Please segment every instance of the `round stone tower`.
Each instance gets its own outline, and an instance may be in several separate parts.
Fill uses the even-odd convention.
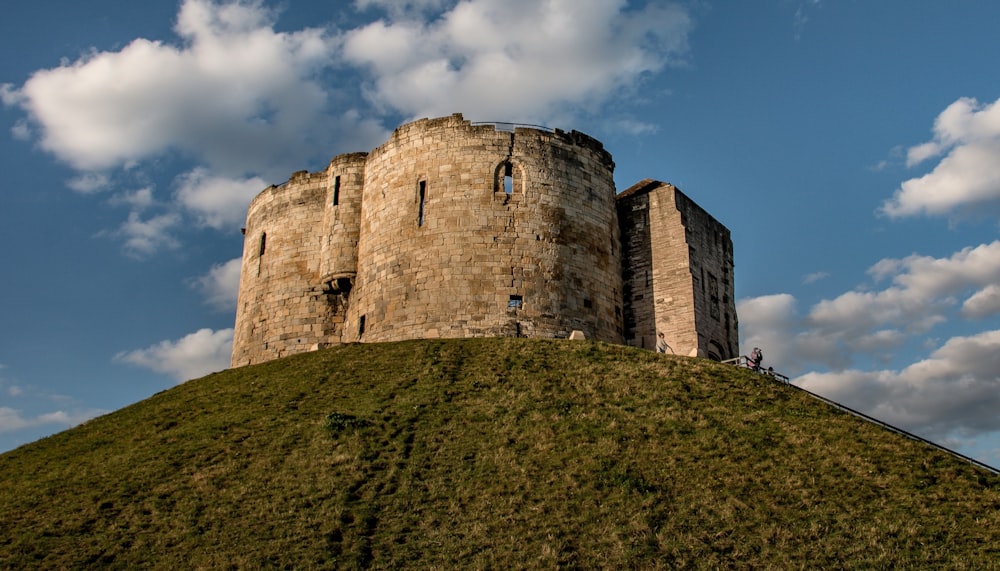
[[[368,154],[361,202],[357,273],[347,310],[343,341],[386,341],[417,338],[493,336],[565,337],[579,329],[589,338],[622,343],[621,268],[612,159],[599,142],[583,134],[494,124],[474,125],[455,114],[447,118],[421,120],[399,127],[387,142]]]
[[[265,189],[250,204],[247,217],[233,348],[232,365],[239,366],[273,359],[341,341],[346,305],[357,269],[357,248],[362,189],[366,152],[336,156],[325,171],[319,173],[297,172],[286,183]]]
[[[325,173],[312,174],[300,170],[284,184],[270,187],[254,198],[248,209],[234,339],[232,365],[238,366],[276,358],[301,350],[314,342],[315,330],[324,330],[327,316],[316,312],[315,297],[324,295],[314,280],[319,268],[319,247],[313,230],[322,223],[326,181]]]

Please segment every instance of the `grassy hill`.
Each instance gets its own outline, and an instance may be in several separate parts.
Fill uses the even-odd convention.
[[[732,366],[590,342],[507,339],[473,339],[351,345],[214,374],[189,382],[71,430],[0,455],[0,568],[242,569],[403,568],[919,568],[996,569],[1000,558],[1000,478],[950,456],[838,411],[792,388]]]

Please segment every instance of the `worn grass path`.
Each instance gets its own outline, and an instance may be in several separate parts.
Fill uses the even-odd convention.
[[[0,568],[241,569],[559,568],[710,569],[917,568],[1000,569],[1000,478],[948,455],[838,411],[794,389],[734,367],[591,342],[505,339],[471,339],[351,345],[209,375],[52,437],[0,455]]]

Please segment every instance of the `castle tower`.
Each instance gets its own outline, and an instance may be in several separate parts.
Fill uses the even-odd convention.
[[[579,329],[592,338],[621,343],[620,264],[611,157],[598,142],[582,134],[526,128],[498,129],[497,125],[474,125],[456,115],[444,118],[417,121],[398,128],[388,142],[369,153],[362,202],[357,281],[348,310],[345,341],[385,341],[415,338],[494,336],[564,337]]]
[[[248,365],[341,342],[377,342],[419,338],[505,336],[564,338],[580,329],[587,338],[652,348],[659,330],[678,354],[724,359],[738,355],[737,323],[733,293],[733,251],[729,231],[672,185],[646,179],[616,197],[612,158],[599,142],[581,133],[505,124],[473,124],[459,115],[420,120],[398,127],[387,142],[370,152],[338,155],[322,173],[295,172],[287,182],[261,191],[248,208],[233,348],[232,366]]]
[[[655,345],[657,332],[663,332],[668,343],[677,354],[706,357],[722,360],[738,356],[738,324],[733,292],[733,246],[729,230],[672,185],[646,178],[617,196],[619,223],[622,229],[625,324],[625,338],[627,344],[652,349]]]
[[[252,200],[248,210],[233,345],[233,366],[256,363],[307,350],[317,344],[330,342],[333,336],[339,341],[335,328],[335,304],[328,303],[328,294],[317,279],[320,268],[320,244],[315,231],[323,225],[328,185],[326,173],[309,173],[301,171],[294,174],[286,183],[266,189]]]

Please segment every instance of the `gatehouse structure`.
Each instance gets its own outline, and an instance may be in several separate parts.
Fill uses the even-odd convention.
[[[390,341],[419,338],[511,336],[565,338],[577,330],[587,338],[652,348],[659,330],[676,353],[720,360],[738,356],[738,325],[733,294],[733,248],[729,231],[674,186],[647,178],[618,195],[613,179],[614,161],[600,142],[582,133],[506,124],[473,124],[459,115],[420,120],[398,127],[388,141],[370,152],[339,155],[322,172],[295,172],[287,182],[262,190],[248,208],[231,365],[242,366],[341,343]]]

